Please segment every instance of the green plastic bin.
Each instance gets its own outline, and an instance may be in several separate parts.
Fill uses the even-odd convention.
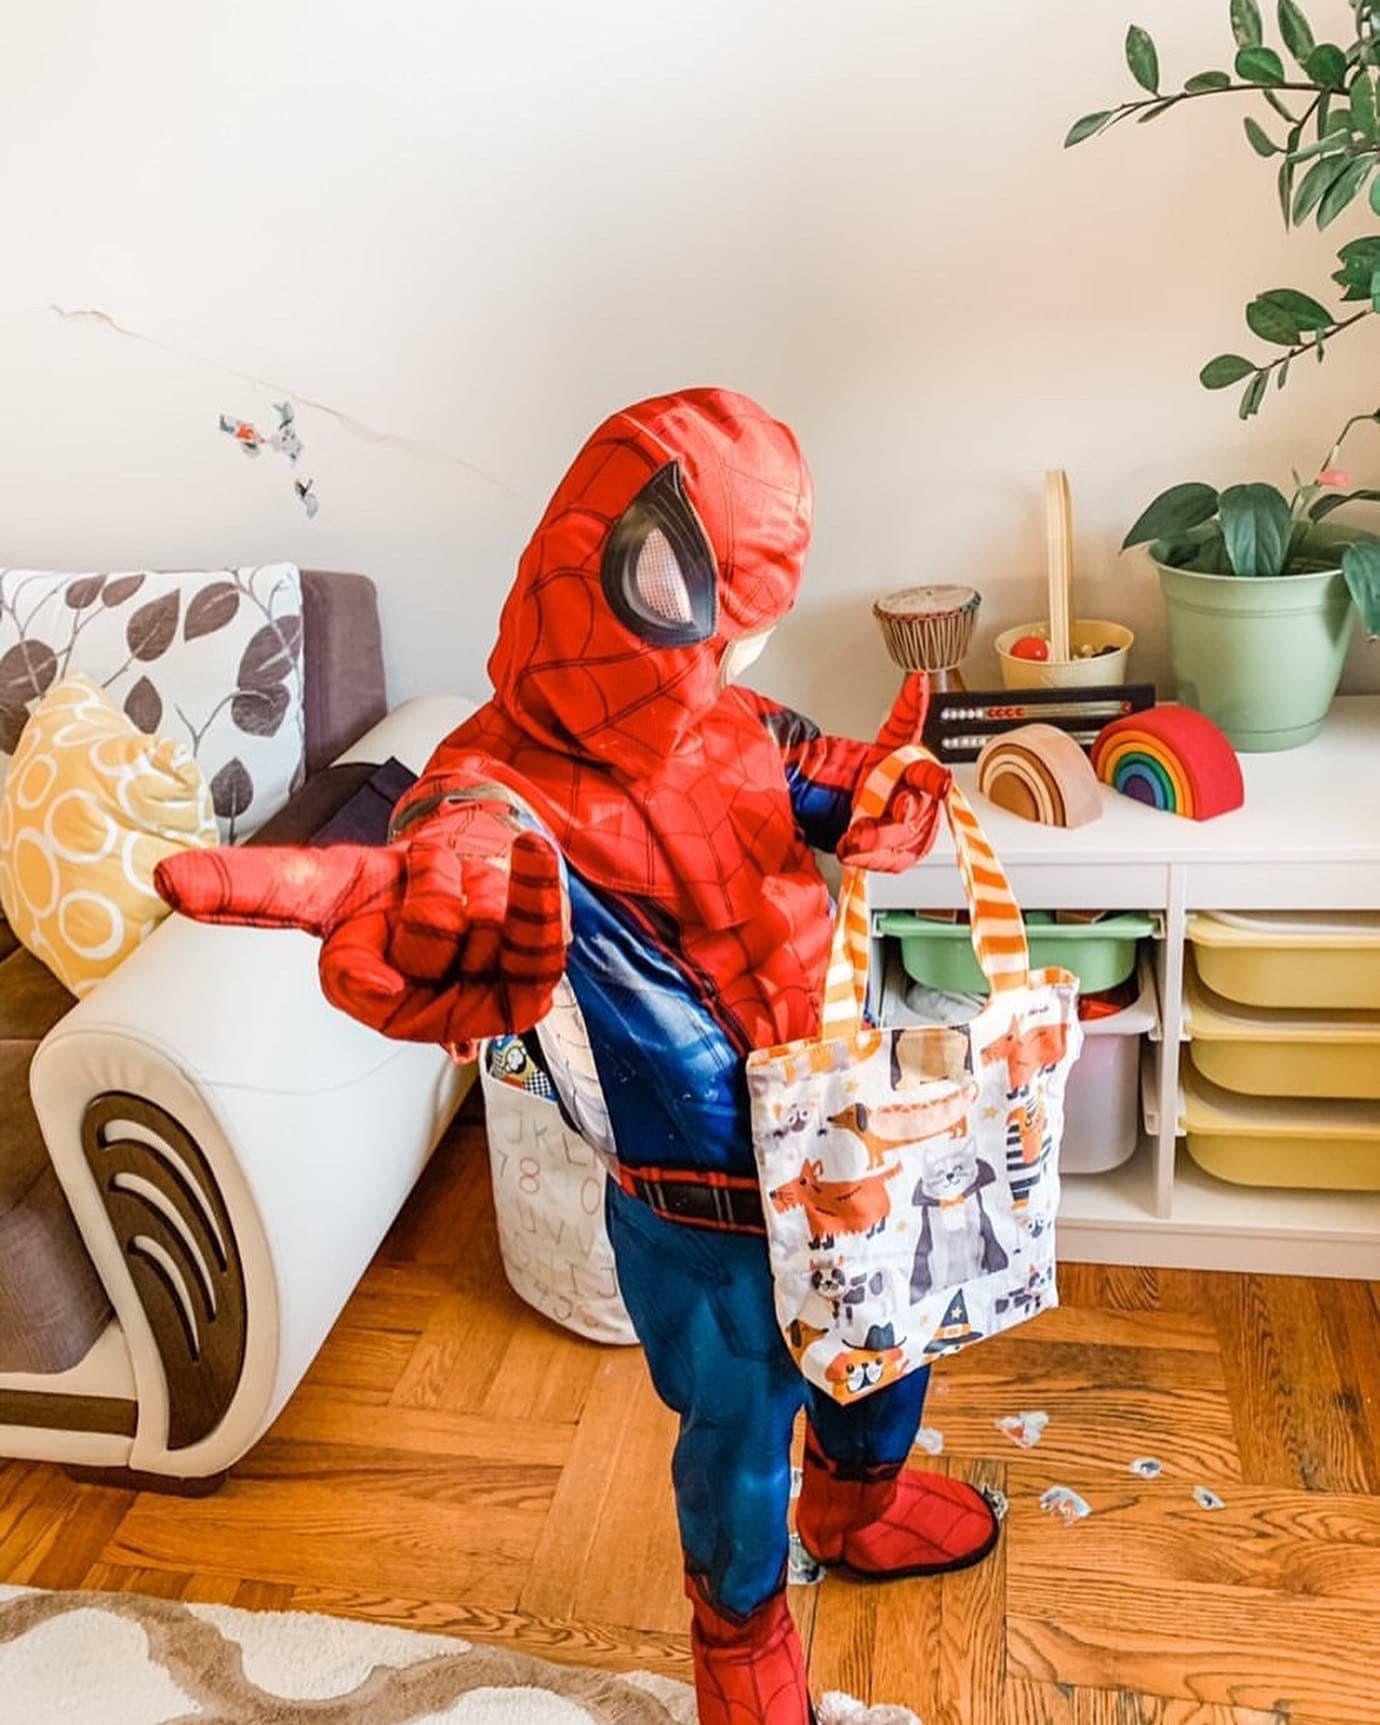
[[[1032,968],[1061,967],[1077,975],[1083,994],[1099,993],[1122,984],[1135,970],[1138,942],[1156,932],[1154,917],[1133,912],[1108,917],[1094,924],[1057,924],[1050,912],[1031,912],[1024,917]],[[969,924],[936,922],[909,912],[886,911],[878,914],[877,932],[898,940],[904,969],[914,980],[945,993],[986,994],[987,986],[974,955]]]

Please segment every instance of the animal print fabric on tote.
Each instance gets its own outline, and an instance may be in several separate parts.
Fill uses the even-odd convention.
[[[858,1021],[866,968],[865,880],[846,872],[829,975],[831,995],[851,1003],[846,1013],[826,1005],[823,1039],[759,1051],[748,1058],[748,1083],[780,1325],[802,1373],[843,1403],[858,1400],[944,1353],[1006,1330],[1056,1303],[1055,1232],[1065,1082],[1081,1045],[1076,978],[1061,969],[1028,973],[1022,920],[973,813],[955,786],[947,811],[968,896],[977,952],[992,989],[986,1006],[968,1025],[871,1029]],[[877,770],[863,797],[883,805],[889,785],[915,749],[908,747]]]
[[[282,563],[202,572],[131,571],[103,574],[78,574],[16,569],[0,569],[0,780],[31,711],[54,683],[78,673],[96,683],[140,731],[185,745],[210,786],[222,841],[245,839],[284,804],[303,776],[305,748],[301,577],[295,564]]]

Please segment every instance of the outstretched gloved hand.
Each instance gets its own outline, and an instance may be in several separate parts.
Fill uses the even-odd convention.
[[[330,1002],[374,1029],[397,1038],[456,1046],[476,1038],[529,1028],[545,1014],[564,968],[566,935],[558,857],[540,834],[520,828],[503,805],[469,801],[443,805],[402,840],[380,847],[345,845],[320,848],[256,847],[189,851],[160,863],[154,879],[158,892],[175,909],[199,921],[306,930],[322,940],[319,974]]]

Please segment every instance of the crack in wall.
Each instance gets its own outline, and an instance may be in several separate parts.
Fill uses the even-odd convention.
[[[206,367],[294,401],[300,407],[320,413],[337,422],[352,435],[371,444],[389,446],[418,457],[459,467],[473,476],[510,497],[521,497],[518,489],[454,451],[432,441],[412,437],[372,425],[350,413],[304,393],[286,383],[239,370],[126,325],[99,307],[67,307],[51,301],[48,309],[62,321],[92,323],[116,335]]]

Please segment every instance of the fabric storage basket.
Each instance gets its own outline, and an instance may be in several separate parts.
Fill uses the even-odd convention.
[[[1228,1090],[1255,1096],[1313,1097],[1380,1101],[1380,1013],[1304,1011],[1288,1012],[1239,1006],[1208,990],[1190,958],[1186,968],[1186,1015],[1196,1069],[1206,1078]]]
[[[1092,1175],[1110,1172],[1132,1157],[1140,1137],[1140,1074],[1141,1038],[1158,1026],[1155,992],[1148,962],[1141,961],[1137,999],[1111,1017],[1085,1019],[1083,1049],[1070,1074],[1065,1095],[1065,1122],[1060,1164],[1065,1175]]]
[[[1136,969],[1137,942],[1155,932],[1154,918],[1139,914],[1117,915],[1092,924],[1058,924],[1048,912],[1030,912],[1024,919],[1032,969],[1062,968],[1075,975],[1084,994],[1102,992],[1123,983]],[[898,939],[905,969],[917,981],[943,992],[984,995],[988,989],[974,955],[969,925],[962,922],[941,922],[907,912],[886,911],[877,916],[877,933]]]
[[[1310,1099],[1241,1097],[1216,1086],[1196,1072],[1190,1059],[1183,1067],[1184,1121],[1189,1156],[1209,1175],[1237,1184],[1319,1190],[1380,1191],[1380,1104],[1354,1101],[1321,1102]]]
[[[1380,913],[1249,913],[1196,913],[1187,922],[1201,980],[1216,993],[1244,1005],[1293,1009],[1380,1009]]]

